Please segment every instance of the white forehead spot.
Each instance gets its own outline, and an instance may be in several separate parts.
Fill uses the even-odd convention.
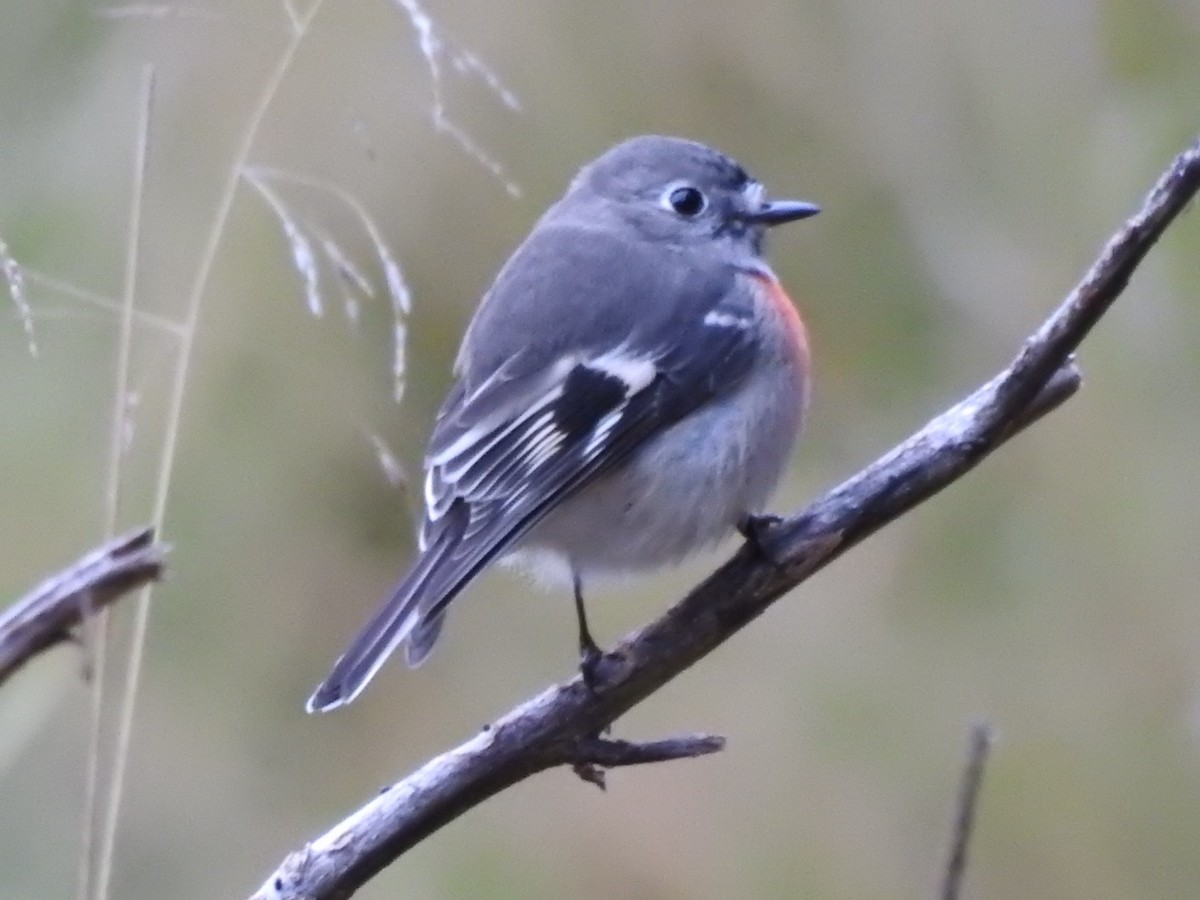
[[[762,205],[765,195],[765,188],[759,181],[750,180],[743,189],[743,194],[750,208],[755,209]]]

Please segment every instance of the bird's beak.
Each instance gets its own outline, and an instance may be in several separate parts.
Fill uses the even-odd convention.
[[[744,220],[749,223],[770,227],[814,216],[821,211],[819,206],[810,202],[790,200],[777,200],[763,203],[761,207],[744,215]]]

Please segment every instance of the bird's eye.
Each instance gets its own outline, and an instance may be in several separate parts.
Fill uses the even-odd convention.
[[[664,197],[665,205],[678,214],[685,217],[690,218],[700,214],[705,208],[707,204],[704,194],[698,189],[689,185],[677,185],[667,189]]]

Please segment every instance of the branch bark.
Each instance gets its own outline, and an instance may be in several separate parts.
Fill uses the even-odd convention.
[[[0,615],[0,684],[34,656],[72,637],[72,630],[95,611],[112,603],[126,593],[160,578],[163,570],[162,560],[167,548],[154,542],[154,529],[146,527],[107,542],[41,583]]]
[[[765,530],[657,620],[625,637],[608,655],[599,683],[590,691],[578,677],[551,687],[505,715],[472,739],[431,761],[289,856],[253,896],[254,900],[331,900],[349,897],[375,874],[434,831],[492,795],[546,768],[569,764],[590,781],[602,766],[692,754],[655,752],[626,745],[618,753],[595,737],[618,718],[759,616],[771,603],[870,535],[958,479],[1015,434],[1069,398],[1082,383],[1071,354],[1122,291],[1146,253],[1200,188],[1200,144],[1199,140],[1174,160],[1132,218],[1113,236],[1079,284],[1024,345],[1010,366],[875,462],[804,509]]]

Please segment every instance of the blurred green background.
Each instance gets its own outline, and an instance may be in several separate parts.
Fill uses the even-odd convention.
[[[1200,6],[1193,0],[669,2],[429,2],[444,37],[479,55],[522,101],[519,113],[442,57],[447,114],[523,189],[519,199],[433,122],[430,74],[409,19],[391,2],[328,2],[305,35],[255,138],[249,161],[335,183],[360,199],[377,220],[413,291],[406,399],[391,401],[391,315],[382,296],[348,322],[333,273],[326,271],[324,317],[310,316],[277,219],[247,184],[239,187],[200,309],[167,514],[171,578],[155,592],[111,896],[213,898],[248,895],[283,856],[371,795],[574,667],[572,608],[505,571],[489,573],[466,594],[434,659],[417,673],[392,664],[353,708],[306,717],[302,701],[412,556],[413,497],[383,477],[373,437],[415,474],[461,330],[496,269],[579,165],[622,137],[648,131],[694,136],[734,154],[777,193],[819,201],[824,215],[776,235],[771,256],[809,321],[818,375],[811,428],[775,505],[786,511],[847,475],[1004,365],[1200,124]],[[1174,227],[1081,353],[1086,390],[965,480],[821,573],[750,628],[617,724],[620,737],[709,729],[729,735],[728,751],[704,760],[613,772],[606,795],[557,770],[508,791],[433,836],[361,892],[364,898],[887,898],[931,896],[943,864],[968,722],[983,715],[999,728],[968,872],[971,897],[1173,898],[1200,893],[1200,216]],[[120,295],[141,67],[152,61],[158,76],[138,280],[138,309],[180,322],[238,141],[290,38],[283,6],[225,0],[158,6],[10,1],[0,33],[0,233],[22,265],[112,298]],[[0,304],[0,469],[4,474],[0,597],[11,598],[101,539],[118,331],[116,314],[31,281],[37,358],[7,297]],[[0,898],[67,898],[74,890],[90,704],[74,648],[43,656],[0,691]],[[144,322],[135,327],[120,527],[149,520],[179,337]],[[658,613],[722,558],[716,554],[676,571],[593,593],[592,625],[609,641]],[[381,285],[370,242],[341,202],[319,192],[280,187],[296,216],[325,230]],[[114,655],[124,656],[133,606],[126,602],[114,620]]]

